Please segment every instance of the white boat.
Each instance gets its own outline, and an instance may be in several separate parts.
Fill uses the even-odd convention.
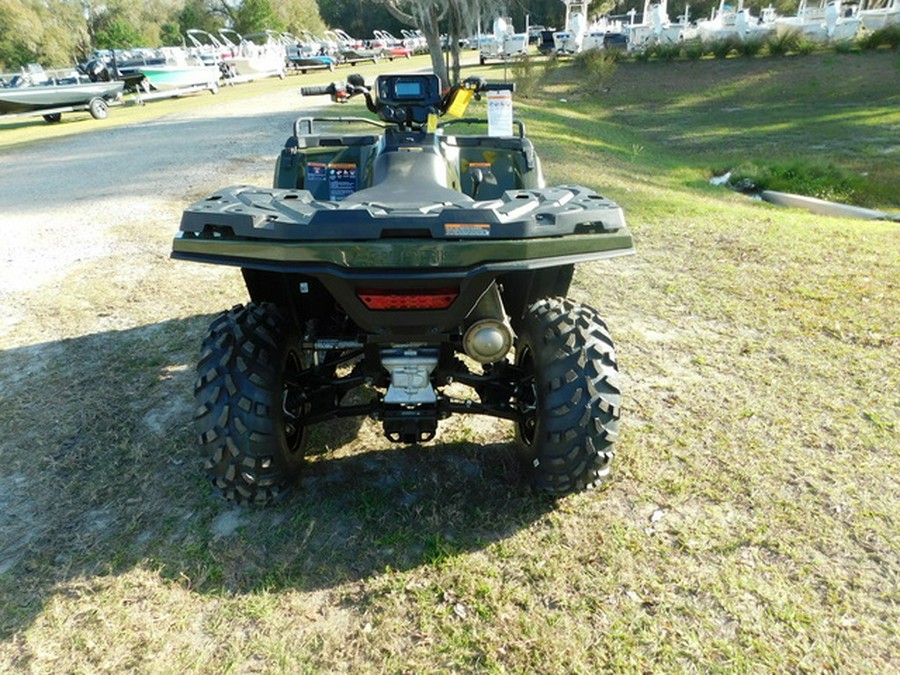
[[[191,43],[187,50],[189,55],[198,59],[206,65],[213,65],[219,67],[224,62],[232,56],[232,50],[227,46],[216,36],[206,31],[198,29],[188,29],[185,34],[188,42]]]
[[[864,0],[864,4],[857,14],[861,21],[862,27],[869,31],[874,31],[883,29],[891,25],[900,25],[900,0],[881,0],[881,4],[877,4],[879,0],[877,0],[874,7],[870,6],[869,0]]]
[[[641,23],[635,22],[636,10],[632,9],[628,14],[631,22],[625,26],[629,50],[638,50],[656,44],[677,44],[684,39],[684,32],[688,26],[686,21],[683,20],[673,24],[668,17],[667,0],[645,0]]]
[[[482,65],[489,60],[507,60],[527,55],[528,37],[527,27],[525,33],[515,33],[511,17],[498,17],[493,22],[491,38],[480,45],[480,61]]]
[[[557,55],[573,55],[582,51],[584,38],[587,31],[587,12],[590,1],[574,0],[561,0],[566,5],[565,22],[565,29],[553,33],[554,49]]]
[[[792,17],[780,17],[775,20],[775,30],[778,35],[784,35],[794,31],[809,40],[818,42],[831,41],[838,42],[852,39],[856,34],[861,24],[860,18],[856,16],[853,8],[849,8],[846,12],[842,10],[841,0],[822,0],[818,6],[810,6],[806,0],[800,0],[797,14]]]
[[[611,43],[616,44],[623,45],[626,40],[622,21],[604,16],[593,22],[589,27],[584,38],[582,46],[583,50],[598,49],[604,49],[609,47]]]
[[[697,26],[700,39],[706,42],[712,42],[724,39],[736,38],[745,41],[762,40],[775,31],[776,10],[771,5],[763,10],[760,17],[753,16],[750,10],[745,8],[743,0],[739,0],[737,6],[732,5],[728,0],[721,0],[719,7],[715,9],[709,19],[698,21]]]
[[[227,61],[234,70],[237,77],[247,80],[271,76],[284,77],[287,59],[287,50],[285,45],[278,34],[273,31],[250,34],[242,36],[233,30],[224,28],[219,30],[219,34],[225,46],[229,48],[231,54]]]

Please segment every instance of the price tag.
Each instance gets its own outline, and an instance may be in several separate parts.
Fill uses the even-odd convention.
[[[488,91],[487,96],[488,126],[488,134],[493,137],[513,135],[513,122],[512,93],[509,91]]]

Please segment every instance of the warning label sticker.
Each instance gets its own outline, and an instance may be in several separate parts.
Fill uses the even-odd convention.
[[[305,188],[322,199],[323,190],[319,187],[327,183],[327,164],[322,162],[309,162],[307,166],[305,184]]]
[[[329,196],[331,200],[340,201],[357,190],[357,165],[350,163],[329,163],[328,168]]]
[[[445,223],[445,236],[452,237],[488,237],[490,234],[490,225],[486,223]]]

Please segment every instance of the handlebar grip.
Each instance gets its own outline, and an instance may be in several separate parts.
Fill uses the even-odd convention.
[[[480,91],[506,91],[515,92],[515,83],[486,83],[480,87]]]
[[[333,83],[326,85],[307,86],[301,87],[300,92],[302,96],[311,96],[330,95],[335,93],[335,87]]]

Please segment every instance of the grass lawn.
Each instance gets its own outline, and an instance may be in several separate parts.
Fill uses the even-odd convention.
[[[33,322],[64,321],[67,339],[31,345],[27,322],[6,336],[0,359],[0,454],[6,486],[0,495],[0,539],[17,542],[0,561],[0,670],[32,672],[648,672],[892,672],[900,649],[900,445],[898,439],[900,376],[900,230],[895,222],[835,219],[773,207],[708,183],[710,176],[743,164],[832,164],[869,180],[872,206],[900,211],[900,56],[881,53],[619,65],[605,92],[586,94],[574,69],[563,64],[516,106],[543,160],[547,184],[580,183],[597,189],[623,205],[636,238],[637,256],[579,267],[571,295],[598,308],[616,340],[625,393],[614,477],[604,489],[551,502],[520,485],[507,424],[455,417],[425,447],[392,448],[372,423],[339,422],[315,430],[315,453],[296,497],[272,510],[230,509],[215,501],[204,483],[190,429],[192,367],[216,297],[245,300],[240,280],[203,267],[144,261],[150,269],[166,269],[147,298],[133,285],[92,288],[89,275],[68,278],[66,298],[35,292]],[[110,330],[98,318],[98,303],[133,321],[133,327]],[[171,236],[172,231],[145,235],[157,243]],[[502,66],[478,70],[499,79]],[[134,264],[128,256],[103,265]]]

